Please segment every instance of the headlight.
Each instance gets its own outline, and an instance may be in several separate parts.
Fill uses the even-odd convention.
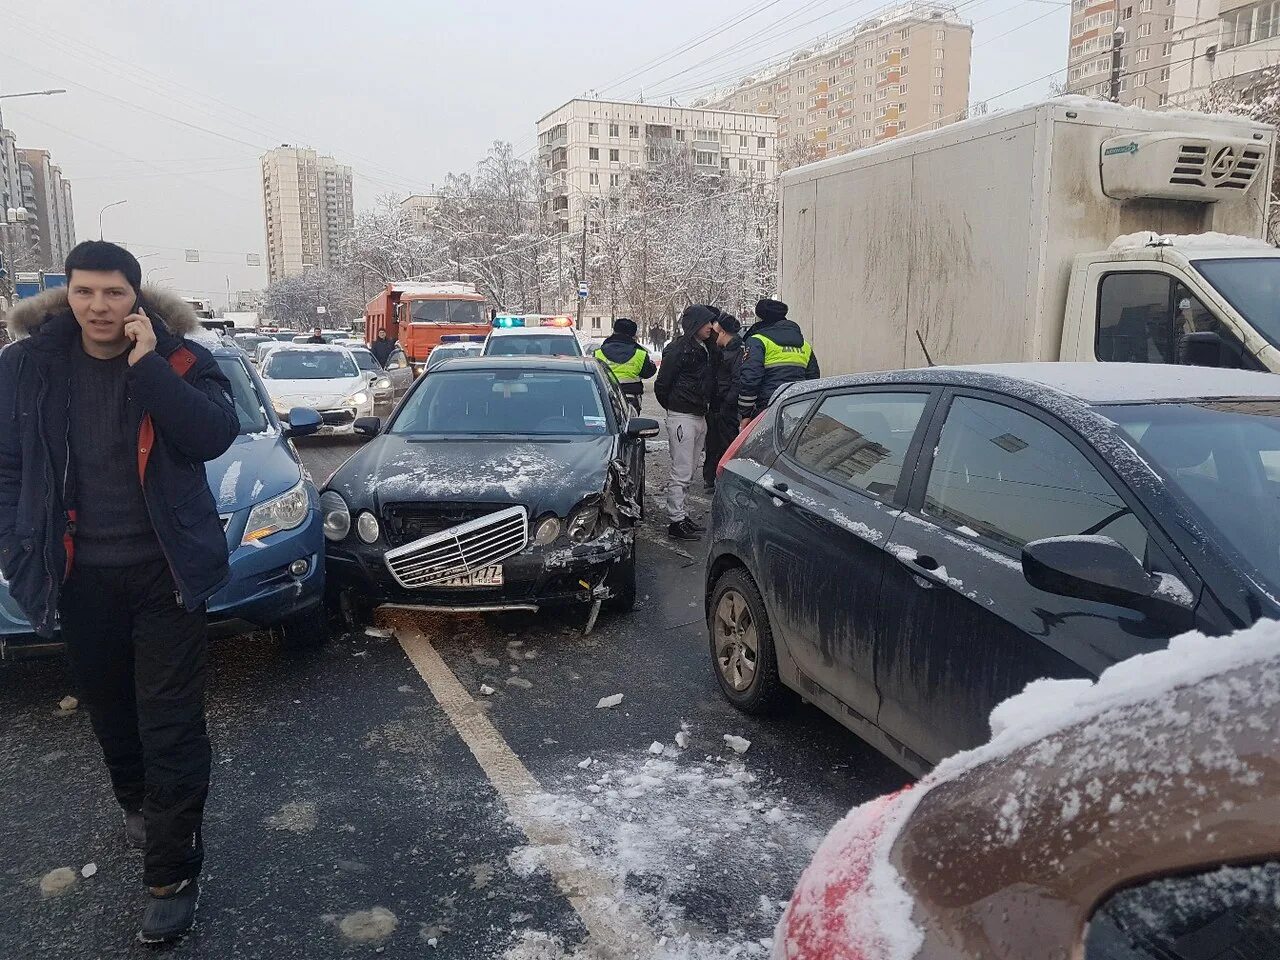
[[[571,542],[582,543],[591,537],[595,530],[599,515],[598,507],[591,506],[581,508],[574,512],[568,522],[567,533]]]
[[[391,388],[392,384],[390,379],[386,377],[379,378],[374,385],[376,389],[387,389]]]
[[[340,494],[335,491],[326,491],[321,497],[321,509],[323,517],[323,524],[325,536],[332,541],[342,541],[350,531],[351,521],[349,510],[345,501]]]
[[[242,545],[258,541],[275,533],[295,529],[306,520],[310,508],[309,497],[304,482],[300,482],[296,486],[284,494],[254,506],[251,511],[242,540]]]
[[[363,391],[358,391],[352,395],[345,401],[346,403],[358,406],[363,405],[369,402],[369,397],[367,393]]]
[[[380,533],[378,521],[371,512],[363,511],[358,516],[356,526],[358,535],[362,541],[369,545],[377,542]]]
[[[534,544],[541,546],[546,546],[554,542],[560,533],[561,527],[560,520],[554,516],[549,516],[540,522],[537,526],[534,538]]]

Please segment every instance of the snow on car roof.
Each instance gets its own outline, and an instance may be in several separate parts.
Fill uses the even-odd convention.
[[[912,789],[855,807],[829,834],[802,877],[794,899],[778,928],[780,938],[803,938],[818,931],[830,938],[832,916],[840,916],[848,946],[869,948],[868,955],[885,960],[907,960],[917,954],[925,935],[913,919],[914,903],[892,859],[894,848],[912,814],[929,793],[987,764],[1001,761],[1028,747],[1055,753],[1047,739],[1059,734],[1096,745],[1092,752],[1104,749],[1117,722],[1125,722],[1140,704],[1170,705],[1177,690],[1199,688],[1226,674],[1256,667],[1261,678],[1250,706],[1259,716],[1241,717],[1242,723],[1269,723],[1277,706],[1273,667],[1280,664],[1280,622],[1262,621],[1227,638],[1188,633],[1172,639],[1167,648],[1121,661],[1104,671],[1096,682],[1085,679],[1033,681],[1020,693],[998,705],[991,713],[992,738],[984,745],[944,760]],[[1204,754],[1195,762],[1244,776],[1256,776],[1234,756]],[[842,889],[841,881],[855,871],[864,879],[837,908],[828,898]],[[1191,723],[1192,716],[1165,709],[1157,710],[1160,724]],[[1017,819],[1016,796],[1008,810],[1000,809],[1001,818]]]

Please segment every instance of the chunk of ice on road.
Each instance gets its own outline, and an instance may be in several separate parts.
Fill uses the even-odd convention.
[[[96,863],[91,862],[86,864],[82,867],[80,872],[82,877],[86,879],[93,877],[99,871]]]
[[[394,636],[394,631],[390,629],[370,626],[366,628],[365,635],[376,638],[388,638]]]
[[[751,747],[751,741],[736,735],[725,734],[723,738],[726,744],[738,754],[743,754]]]
[[[79,702],[76,697],[68,695],[64,697],[60,700],[58,705],[60,710],[67,711],[73,711],[78,708]]]
[[[682,730],[675,734],[674,740],[677,746],[681,749],[686,749],[689,744],[689,736],[687,732]]]
[[[661,742],[654,741],[649,748],[649,753],[659,757],[664,751],[665,747]]]
[[[592,762],[592,758],[587,758],[577,763],[578,768],[583,769],[587,769],[591,766]]]
[[[621,704],[624,698],[624,694],[616,694],[601,698],[597,704],[597,709],[613,708]]]
[[[494,688],[486,684],[480,684],[479,690],[482,695],[489,696],[493,695],[496,692]]]
[[[60,867],[51,870],[43,876],[39,882],[39,887],[42,897],[48,898],[60,895],[73,886],[76,881],[75,871],[69,867]]]

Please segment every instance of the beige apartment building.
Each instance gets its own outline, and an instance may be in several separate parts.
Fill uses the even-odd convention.
[[[777,175],[777,118],[756,113],[614,101],[574,99],[538,120],[539,163],[543,174],[543,208],[548,219],[561,231],[571,232],[581,228],[583,211],[589,198],[607,196],[610,192],[625,188],[631,171],[640,171],[667,149],[687,149],[697,169],[714,176],[727,174],[771,184]]]
[[[261,157],[269,278],[271,282],[303,273],[312,268],[333,269],[342,243],[355,227],[351,168],[313,150],[282,145]]]
[[[52,272],[61,271],[67,256],[75,245],[76,239],[70,183],[63,178],[61,168],[53,163],[49,150],[30,148],[16,148],[15,155],[18,167],[20,189],[18,206],[26,206],[28,242],[36,249],[40,269]]]
[[[895,8],[823,43],[795,52],[787,61],[743,78],[733,87],[714,93],[697,103],[712,108],[778,116],[779,157],[788,165],[851,151],[910,133],[938,127],[964,117],[968,104],[972,26],[958,16],[953,6],[914,2]]]
[[[1071,93],[1104,98],[1110,97],[1114,36],[1118,27],[1124,30],[1120,61],[1119,103],[1152,109],[1168,104],[1173,45],[1177,34],[1175,0],[1073,0],[1066,90]]]

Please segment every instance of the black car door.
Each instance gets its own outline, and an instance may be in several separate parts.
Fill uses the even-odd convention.
[[[1120,659],[1162,647],[1177,628],[1121,607],[1049,594],[1032,587],[1022,574],[1021,549],[1026,542],[1054,536],[1097,535],[1113,537],[1153,570],[1178,577],[1199,593],[1187,567],[1170,563],[1177,555],[1143,508],[1078,436],[1050,415],[1007,398],[957,390],[946,396],[925,439],[908,506],[892,532],[880,601],[875,674],[881,698],[879,726],[931,762],[988,740],[990,709],[1037,678],[1093,677]]]
[[[914,444],[934,395],[927,388],[885,387],[827,393],[818,400],[781,455],[755,485],[766,593],[773,625],[801,672],[801,688],[815,696],[814,684],[869,721],[874,719],[877,707],[872,654],[884,550],[906,492],[902,476],[904,463],[914,460]]]

